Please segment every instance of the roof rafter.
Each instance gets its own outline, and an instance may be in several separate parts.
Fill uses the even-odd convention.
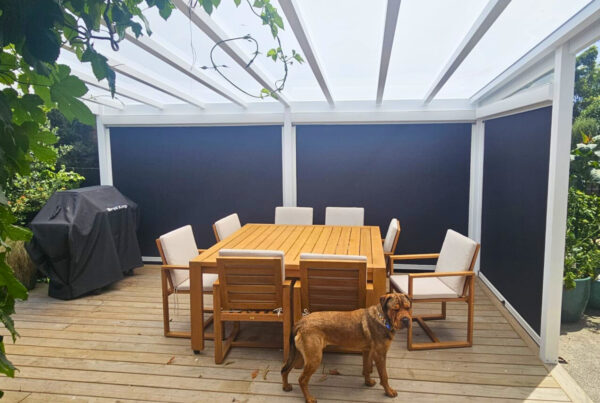
[[[141,36],[137,38],[130,33],[126,33],[126,39],[157,58],[218,94],[244,108],[247,107],[246,103],[239,97],[206,75],[201,72],[195,67],[186,62],[184,59],[175,54],[159,43],[147,36]]]
[[[561,45],[583,32],[590,26],[597,22],[600,17],[600,0],[593,0],[561,26],[554,31],[528,52],[472,96],[470,100],[473,104],[485,98],[496,90],[509,82],[551,53]]]
[[[387,5],[382,48],[379,73],[378,84],[376,99],[376,104],[379,105],[382,103],[391,55],[395,34],[396,28],[401,2],[401,0],[388,0]]]
[[[120,84],[116,88],[115,93],[147,105],[160,109],[164,108],[163,104],[154,100],[139,94],[133,90],[125,88]],[[76,75],[78,77],[83,81],[88,84],[107,91],[110,91],[110,87],[107,83],[103,81],[99,81],[93,76],[83,72],[72,70],[72,74]]]
[[[172,0],[173,4],[215,43],[228,39],[229,37],[204,10],[196,10],[194,7],[190,7],[187,1],[183,0]],[[276,86],[269,82],[268,76],[254,63],[247,67],[249,59],[239,47],[232,42],[225,42],[220,45],[221,49],[265,88],[272,92],[275,91]],[[281,93],[277,93],[277,100],[286,107],[290,106],[289,102],[285,96]]]
[[[430,102],[438,93],[485,34],[509,4],[511,0],[490,0],[465,37],[456,49],[426,94],[424,102],[426,104]]]
[[[315,53],[304,24],[298,11],[294,0],[280,0],[279,3],[287,19],[307,61],[325,97],[330,105],[334,106],[334,101],[322,69]]]

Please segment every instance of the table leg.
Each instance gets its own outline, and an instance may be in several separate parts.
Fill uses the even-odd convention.
[[[203,283],[202,268],[200,264],[190,263],[190,310],[191,332],[191,344],[192,350],[196,353],[204,349],[204,325],[203,292]]]
[[[386,269],[384,268],[373,269],[373,297],[374,301],[370,304],[372,305],[377,303],[380,297],[386,293]]]

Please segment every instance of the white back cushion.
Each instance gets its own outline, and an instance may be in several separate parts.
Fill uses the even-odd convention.
[[[327,207],[325,215],[325,225],[355,226],[364,226],[364,208],[350,207]]]
[[[221,249],[219,252],[219,256],[224,257],[281,257],[281,265],[282,281],[285,281],[285,273],[284,252],[276,250],[258,250],[236,249]]]
[[[189,261],[198,255],[198,251],[191,226],[187,225],[159,237],[167,265],[174,265],[189,266]],[[189,277],[189,270],[171,270],[170,272],[172,281],[175,287],[186,281]]]
[[[383,249],[385,253],[390,253],[394,252],[392,249],[394,245],[394,241],[399,230],[400,229],[399,220],[395,218],[393,218],[390,223],[383,245]]]
[[[275,224],[305,225],[312,225],[313,221],[313,208],[309,207],[276,207],[275,212]]]
[[[219,220],[214,224],[218,235],[219,236],[219,240],[223,240],[234,233],[241,228],[241,224],[238,215],[234,213],[230,215]]]
[[[448,230],[440,252],[436,267],[436,272],[449,272],[468,271],[470,267],[477,246],[476,242],[452,230]],[[462,295],[465,280],[465,276],[453,276],[451,277],[440,277],[440,280],[459,295]]]

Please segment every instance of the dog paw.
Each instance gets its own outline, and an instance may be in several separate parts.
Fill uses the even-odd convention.
[[[288,385],[283,385],[283,390],[287,392],[292,391],[292,389],[293,389],[291,384],[286,384]]]
[[[368,379],[370,380],[365,380],[365,385],[369,387],[371,387],[375,385],[376,383],[376,381],[372,379]]]
[[[391,397],[396,397],[398,394],[395,390],[390,388],[390,389],[385,391],[386,396]]]

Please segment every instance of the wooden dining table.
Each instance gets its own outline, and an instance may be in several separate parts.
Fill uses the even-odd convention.
[[[376,298],[386,292],[386,266],[380,230],[378,226],[348,226],[302,225],[247,224],[232,235],[214,245],[190,261],[190,301],[191,323],[191,348],[196,352],[204,349],[204,309],[202,273],[217,273],[217,258],[221,249],[279,250],[284,252],[285,274],[287,279],[298,279],[300,275],[299,270],[300,253],[317,253],[367,256],[367,278],[373,285],[372,301],[367,301],[368,306],[376,303]]]

